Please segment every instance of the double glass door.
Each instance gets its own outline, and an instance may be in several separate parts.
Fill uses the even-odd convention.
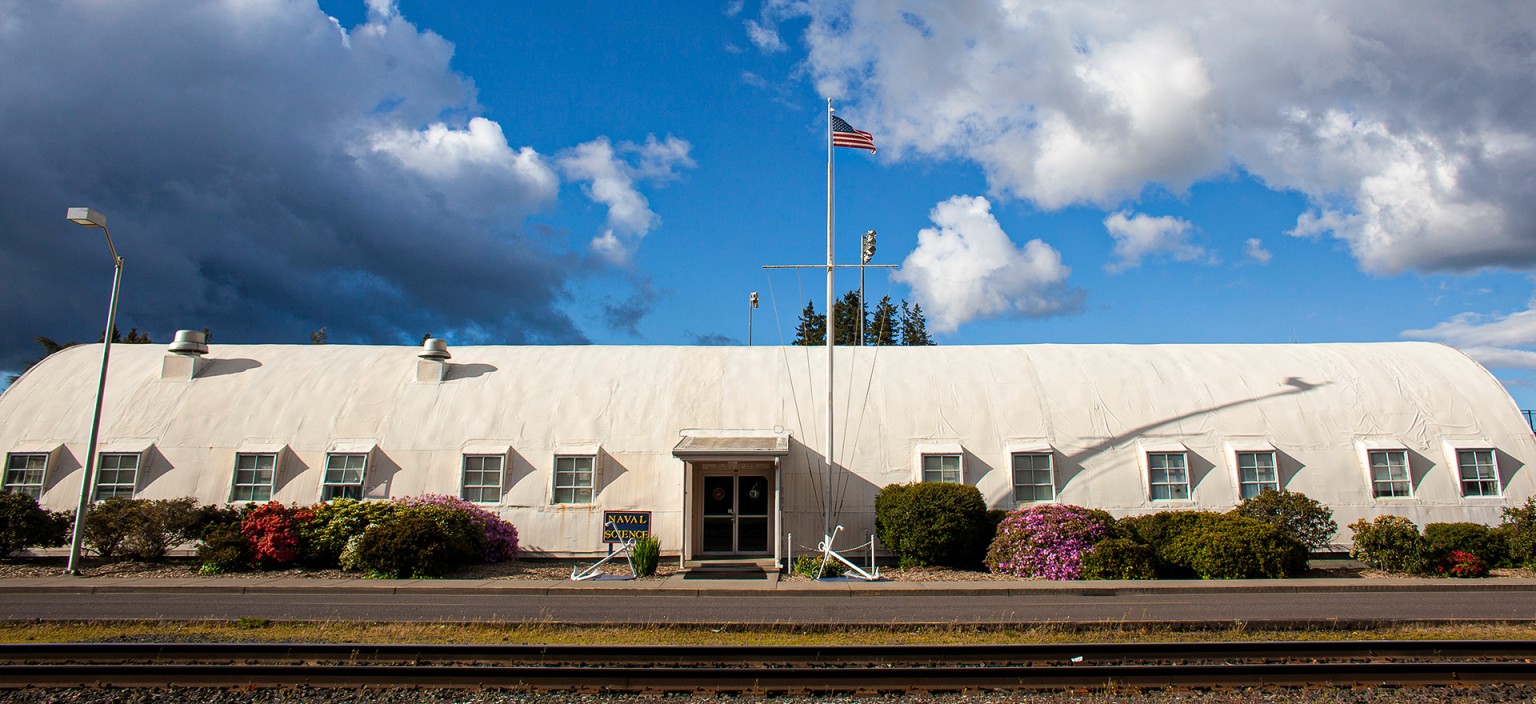
[[[707,475],[703,477],[702,552],[715,555],[769,553],[770,515],[771,500],[768,477],[757,475]]]

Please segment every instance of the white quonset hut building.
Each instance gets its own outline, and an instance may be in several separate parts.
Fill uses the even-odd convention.
[[[194,340],[178,355],[150,345],[114,345],[102,423],[97,496],[195,497],[207,503],[272,499],[301,505],[343,496],[376,499],[434,493],[462,495],[516,524],[529,551],[557,555],[599,553],[604,511],[646,511],[665,551],[691,558],[780,556],[788,544],[814,545],[822,532],[825,352],[800,347],[459,347],[447,358],[444,346],[217,345],[205,356]],[[1331,506],[1340,524],[1391,512],[1418,521],[1498,521],[1501,508],[1521,504],[1536,491],[1536,440],[1512,399],[1484,368],[1454,348],[1425,343],[1277,345],[1063,345],[843,348],[836,350],[836,460],[830,492],[851,545],[873,531],[874,495],[886,484],[923,481],[963,482],[977,486],[994,509],[1050,501],[1103,508],[1119,516],[1169,509],[1225,509],[1268,486],[1300,491]],[[72,508],[78,500],[100,358],[100,348],[86,344],[49,356],[0,396],[0,449],[6,456],[5,490],[31,493],[52,509]]]

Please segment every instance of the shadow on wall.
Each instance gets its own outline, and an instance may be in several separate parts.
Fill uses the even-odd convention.
[[[44,478],[44,493],[52,491],[64,477],[77,470],[82,470],[83,466],[78,458],[66,448],[58,450],[56,463],[50,467]]]
[[[1520,460],[1499,449],[1495,449],[1496,457],[1496,464],[1499,475],[1499,491],[1501,496],[1505,494],[1507,488],[1524,466]]]
[[[156,445],[151,445],[145,453],[137,478],[137,490],[142,491],[148,488],[158,479],[171,471],[174,467]]]
[[[205,378],[235,374],[261,367],[261,363],[257,360],[244,358],[231,358],[229,359],[208,359],[205,368],[198,373],[198,378]]]
[[[277,465],[277,470],[274,475],[272,492],[275,496],[285,489],[288,483],[310,468],[309,465],[295,452],[290,448],[285,447],[279,455]]]
[[[381,450],[375,449],[369,461],[373,465],[367,468],[364,479],[363,495],[365,499],[387,499],[391,497],[391,488],[394,477],[401,469],[399,465]]]
[[[1267,400],[1304,393],[1329,385],[1330,382],[1315,384],[1307,382],[1298,377],[1289,377],[1280,383],[1290,388],[1261,396],[1229,402],[1208,408],[1200,409],[1176,416],[1143,425],[1107,439],[1066,458],[1070,462],[1080,464],[1112,448],[1141,436],[1155,429],[1195,417],[1228,409]]]

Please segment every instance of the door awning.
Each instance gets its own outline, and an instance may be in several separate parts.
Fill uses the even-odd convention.
[[[706,457],[728,458],[733,457],[780,457],[789,453],[789,433],[785,431],[776,432],[772,430],[683,430],[680,442],[673,448],[673,455],[684,460]]]

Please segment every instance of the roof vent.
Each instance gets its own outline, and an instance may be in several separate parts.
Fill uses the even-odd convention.
[[[168,351],[178,355],[198,357],[208,353],[205,334],[199,331],[189,330],[177,330],[173,342],[168,346]]]
[[[423,341],[422,349],[417,355],[422,359],[429,360],[444,361],[451,358],[446,341],[434,338],[429,338]]]

